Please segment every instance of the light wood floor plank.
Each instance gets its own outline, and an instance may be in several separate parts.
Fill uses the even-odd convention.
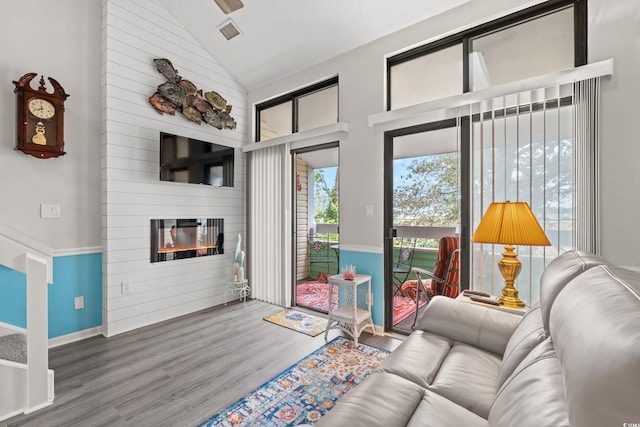
[[[50,350],[50,366],[55,372],[55,400],[52,406],[28,415],[21,415],[0,423],[0,427],[91,426],[141,427],[150,426],[195,426],[270,379],[325,343],[323,334],[313,338],[267,322],[262,319],[281,311],[280,307],[250,299],[245,308],[240,302],[216,307],[109,338],[95,337]],[[389,337],[373,336],[364,332],[360,341],[380,348],[395,349],[402,341]],[[329,332],[329,339],[344,334],[335,328]]]

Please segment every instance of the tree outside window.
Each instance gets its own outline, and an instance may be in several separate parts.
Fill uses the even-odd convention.
[[[394,224],[399,225],[441,227],[456,227],[459,222],[458,169],[458,156],[455,152],[404,159],[394,160],[394,171],[400,171],[394,179]],[[434,239],[418,239],[417,246],[436,248],[439,243]]]

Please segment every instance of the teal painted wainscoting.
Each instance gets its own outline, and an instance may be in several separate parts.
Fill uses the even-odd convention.
[[[374,294],[372,309],[372,314],[374,325],[382,327],[384,324],[384,312],[383,271],[383,253],[377,253],[354,251],[340,249],[340,269],[347,265],[354,265],[356,268],[356,273],[369,275],[372,277],[371,284],[372,293]]]
[[[0,322],[7,323],[22,328],[26,328],[26,275],[22,273],[4,266],[0,265]]]
[[[53,338],[100,326],[102,322],[102,254],[98,253],[53,257],[53,282],[48,288],[48,318],[49,326],[48,337]],[[25,275],[0,265],[0,322],[11,324],[22,328],[26,328],[26,280]],[[84,296],[84,309],[74,310],[74,299],[79,296]]]
[[[88,254],[57,257],[53,258],[53,284],[49,288],[49,338],[56,337],[100,326],[102,322],[102,253]],[[74,310],[74,298],[78,296],[84,296],[84,309]]]

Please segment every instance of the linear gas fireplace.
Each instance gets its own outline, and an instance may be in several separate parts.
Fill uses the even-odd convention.
[[[221,254],[224,252],[223,245],[224,240],[223,219],[214,219],[207,218],[203,219],[151,219],[151,263]]]

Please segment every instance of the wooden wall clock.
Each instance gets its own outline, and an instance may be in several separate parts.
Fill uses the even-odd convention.
[[[38,73],[27,73],[18,80],[13,82],[16,87],[14,91],[17,96],[17,139],[15,149],[38,158],[47,158],[56,157],[66,154],[64,150],[64,103],[68,95],[59,83],[51,77],[47,78],[53,88],[53,94],[46,91],[44,77],[40,77],[40,85],[38,89],[32,89],[31,82]]]

